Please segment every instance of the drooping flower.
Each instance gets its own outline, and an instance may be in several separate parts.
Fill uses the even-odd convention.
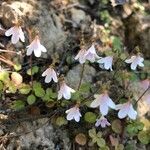
[[[43,77],[46,76],[45,79],[45,83],[47,83],[51,82],[52,78],[54,82],[58,82],[57,76],[55,70],[51,67],[50,67],[44,71],[42,75]]]
[[[80,64],[81,64],[85,63],[86,59],[85,57],[86,53],[86,50],[85,49],[81,49],[78,53],[75,58],[75,60],[79,59]]]
[[[34,50],[34,54],[36,57],[40,57],[41,56],[41,52],[47,52],[46,48],[42,45],[41,44],[39,38],[39,36],[36,36],[34,40],[33,40],[29,46],[27,46],[27,56],[31,55]]]
[[[137,116],[137,112],[135,111],[131,102],[126,102],[128,103],[120,104],[116,105],[116,110],[119,110],[118,115],[119,118],[122,119],[126,117],[127,116],[131,119],[135,120]]]
[[[98,118],[95,124],[96,127],[101,126],[103,128],[107,127],[105,126],[109,126],[112,125],[108,122],[107,118],[106,118],[103,116],[101,116],[99,120]]]
[[[66,81],[62,81],[60,84],[60,90],[58,92],[58,100],[59,100],[63,97],[66,99],[70,99],[71,97],[71,93],[74,93],[76,91],[68,86],[67,85],[65,82]]]
[[[113,109],[115,109],[115,104],[110,97],[109,97],[107,92],[102,93],[104,94],[98,95],[94,95],[95,99],[91,104],[90,106],[93,108],[95,108],[99,106],[100,111],[103,116],[107,115],[108,113],[108,111],[109,107]]]
[[[77,123],[78,122],[80,121],[80,117],[83,116],[81,114],[78,106],[75,106],[73,107],[68,110],[66,110],[67,117],[66,117],[68,121],[69,119],[69,121],[74,119]]]
[[[144,58],[143,58],[139,55],[135,56],[133,56],[129,59],[125,60],[126,63],[130,63],[132,65],[130,66],[132,70],[136,70],[137,66],[144,67],[143,60],[144,62]]]
[[[15,25],[17,26],[12,27],[5,32],[5,36],[9,36],[8,37],[12,35],[11,40],[12,43],[15,44],[19,41],[19,39],[23,42],[25,42],[25,37],[23,32],[21,28],[22,27]]]
[[[93,43],[92,46],[86,51],[85,58],[91,62],[95,62],[95,60],[100,58],[97,54]]]
[[[98,62],[100,67],[103,69],[103,68],[107,70],[109,70],[109,68],[112,72],[112,67],[113,57],[111,56],[106,56],[108,57],[100,58],[101,59],[96,62]]]

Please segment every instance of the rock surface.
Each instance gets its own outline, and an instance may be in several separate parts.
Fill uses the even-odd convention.
[[[78,65],[74,67],[70,70],[69,71],[67,74],[66,79],[67,77],[67,81],[71,87],[76,89],[77,88],[79,83],[82,70],[82,65],[78,64],[80,65]],[[89,64],[86,64],[84,70],[82,81],[82,83],[91,83],[92,81],[92,79],[95,75],[96,71],[93,67],[88,65]]]
[[[45,57],[47,57],[52,54],[55,50],[60,53],[61,52],[60,49],[64,42],[66,37],[64,31],[62,30],[62,26],[61,22],[59,18],[55,13],[54,10],[50,9],[48,2],[44,1],[38,1],[38,3],[37,4],[36,0],[22,0],[18,1],[14,0],[9,3],[9,4],[5,2],[4,1],[0,7],[0,20],[1,18],[3,24],[6,28],[10,28],[17,20],[23,20],[24,24],[24,28],[29,27],[32,29],[38,29],[40,35],[41,41],[42,44],[47,48],[48,52],[47,52]]]
[[[47,150],[54,150],[59,149],[70,150],[70,143],[66,130],[62,131],[61,129],[54,129],[52,125],[50,123],[46,123],[49,119],[47,118],[43,118],[45,119],[41,119],[31,122],[24,122],[16,128],[16,130],[15,134],[18,133],[24,133],[20,136],[17,138],[15,138],[11,139],[11,140],[7,147],[7,150],[10,150],[18,148],[28,150],[42,150],[40,149]],[[32,130],[34,131],[32,132],[30,132],[26,134],[23,134],[25,133]]]

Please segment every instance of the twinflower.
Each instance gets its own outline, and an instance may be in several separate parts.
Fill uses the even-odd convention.
[[[42,75],[43,77],[46,76],[45,79],[45,83],[47,83],[51,82],[52,79],[54,82],[58,82],[57,75],[55,71],[52,67],[50,67],[44,71]]]
[[[27,54],[26,52],[27,56],[31,55],[34,50],[34,54],[36,57],[40,57],[42,52],[47,52],[46,48],[42,45],[41,45],[40,41],[39,36],[36,36],[34,40],[33,40],[29,46],[27,46]]]
[[[129,63],[132,65],[130,66],[132,70],[136,70],[137,66],[144,67],[143,60],[144,62],[144,58],[143,58],[139,55],[135,55],[137,56],[133,56],[129,59],[124,60],[126,61],[124,62]]]
[[[106,118],[103,116],[101,116],[99,120],[98,118],[95,124],[96,127],[101,126],[103,128],[107,127],[105,126],[109,126],[112,125],[108,122],[107,118]]]
[[[78,122],[80,121],[80,117],[83,116],[81,114],[78,106],[75,106],[71,108],[67,110],[66,111],[67,117],[66,117],[68,121],[69,119],[69,121],[74,119],[77,123]]]
[[[92,46],[86,51],[85,58],[91,62],[93,62],[91,63],[95,62],[96,59],[100,58],[97,54],[93,43]]]
[[[102,68],[103,70],[103,68],[107,70],[109,70],[109,68],[112,72],[112,67],[113,57],[111,56],[106,56],[108,57],[100,58],[101,59],[97,61],[99,64],[100,68]]]
[[[23,42],[25,42],[25,37],[23,32],[20,26],[16,25],[13,27],[12,27],[5,32],[5,36],[9,36],[8,37],[12,35],[11,40],[12,43],[15,44],[19,41],[19,39]]]
[[[81,64],[85,63],[86,59],[85,54],[86,56],[86,50],[85,49],[81,49],[78,53],[75,58],[75,60],[79,59],[80,64]]]
[[[95,99],[91,104],[90,106],[93,108],[95,108],[99,106],[100,111],[103,116],[104,114],[104,116],[108,114],[108,111],[109,107],[113,109],[115,109],[115,104],[112,100],[108,95],[107,91],[106,91],[102,94],[98,95],[96,94],[94,95]]]
[[[66,99],[70,99],[71,97],[71,93],[74,93],[75,91],[75,90],[69,87],[65,82],[66,81],[61,81],[60,86],[60,90],[58,92],[58,100],[62,98],[63,97]]]
[[[122,119],[126,117],[127,116],[131,119],[135,120],[137,116],[137,112],[135,111],[131,102],[129,100],[129,102],[122,104],[120,104],[116,105],[116,110],[119,110],[118,115],[119,118]]]

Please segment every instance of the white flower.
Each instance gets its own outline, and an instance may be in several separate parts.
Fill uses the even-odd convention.
[[[93,108],[95,108],[99,106],[100,111],[103,116],[104,114],[104,116],[108,114],[108,109],[109,107],[113,109],[115,109],[115,104],[110,98],[107,93],[106,91],[104,94],[98,95],[94,95],[95,99],[91,104],[90,106]]]
[[[46,48],[42,45],[41,44],[38,36],[35,37],[35,38],[29,46],[27,46],[27,56],[31,55],[34,50],[34,54],[36,57],[40,57],[41,56],[41,52],[47,52]]]
[[[86,51],[85,58],[91,62],[95,62],[95,59],[101,58],[97,55],[94,45],[94,44]]]
[[[50,67],[44,71],[42,75],[42,76],[46,76],[45,79],[45,83],[47,83],[51,82],[52,78],[54,82],[58,82],[57,76],[56,73],[52,67]]]
[[[80,64],[81,64],[85,63],[86,59],[85,57],[86,51],[85,49],[81,49],[78,53],[75,58],[75,60],[79,59]]]
[[[82,116],[78,107],[77,106],[73,107],[66,111],[67,115],[66,119],[67,117],[67,121],[68,119],[69,121],[74,119],[77,123],[78,122],[80,121],[80,117]]]
[[[111,56],[106,56],[108,57],[101,58],[101,59],[96,62],[98,62],[100,67],[103,69],[103,68],[107,70],[109,70],[109,68],[112,72],[112,67],[113,57]]]
[[[132,104],[130,103],[132,102],[126,102],[128,103],[120,104],[116,105],[116,110],[119,110],[118,115],[119,118],[122,119],[126,117],[127,116],[132,119],[135,120],[137,115],[137,113],[134,109]]]
[[[71,97],[71,93],[74,93],[76,91],[68,86],[67,85],[64,80],[63,82],[62,80],[62,83],[60,83],[60,90],[58,92],[58,100],[62,98],[63,97],[66,99],[70,99]]]
[[[19,39],[23,42],[25,42],[25,37],[23,32],[21,28],[22,27],[15,25],[17,26],[12,27],[5,32],[5,36],[11,36],[12,34],[11,41],[14,45],[15,44],[19,41]]]
[[[105,126],[109,126],[112,125],[108,122],[107,118],[106,118],[103,116],[102,115],[100,119],[97,119],[97,122],[95,124],[96,127],[101,126],[103,128],[107,127]]]
[[[144,62],[144,58],[140,57],[142,56],[136,55],[138,56],[133,56],[129,59],[125,60],[126,63],[131,63],[131,68],[132,70],[136,70],[136,69],[139,64],[140,67],[144,67],[143,60]]]

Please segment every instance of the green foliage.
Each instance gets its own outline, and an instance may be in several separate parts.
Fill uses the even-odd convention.
[[[18,71],[22,69],[22,68],[21,64],[15,64],[14,67],[15,70]]]
[[[31,105],[35,103],[36,99],[36,97],[32,94],[28,96],[27,99],[28,104]]]
[[[133,122],[127,125],[126,129],[129,134],[130,135],[134,136],[134,135],[138,134],[138,132],[142,130],[144,126],[144,124],[142,122],[136,121],[134,122]]]
[[[15,100],[12,104],[11,107],[12,109],[19,110],[24,108],[25,107],[25,103],[23,101],[19,100]]]
[[[111,126],[113,131],[118,134],[120,134],[122,132],[122,128],[121,121],[118,119],[117,119],[112,122],[112,126]]]
[[[4,87],[3,83],[0,81],[0,91],[2,91]]]
[[[46,89],[46,93],[45,96],[41,99],[44,99],[42,100],[47,102],[52,101],[57,98],[57,94],[52,91],[52,89],[48,88]]]
[[[96,120],[96,114],[92,112],[86,112],[84,116],[84,120],[89,123],[94,123]]]
[[[28,93],[32,90],[31,89],[30,85],[26,84],[22,84],[20,88],[19,87],[19,92],[22,94],[30,94]]]
[[[45,91],[42,87],[41,83],[39,82],[34,82],[33,85],[33,90],[35,94],[35,96],[40,97],[41,98],[45,96]]]
[[[7,71],[1,71],[0,74],[0,80],[4,82],[8,81],[9,79],[9,72]]]
[[[63,117],[58,117],[56,120],[56,125],[60,126],[65,125],[69,122]]]
[[[149,144],[150,142],[150,130],[146,131],[140,131],[138,134],[138,138],[141,143],[145,144]]]
[[[113,50],[119,53],[121,53],[122,52],[123,44],[120,38],[115,36],[111,36],[111,38],[113,46]]]
[[[31,75],[31,72],[33,76],[35,74],[38,73],[39,69],[39,67],[38,66],[34,66],[34,68],[33,66],[31,70],[31,68],[27,70],[27,74],[30,75]]]
[[[100,16],[103,21],[108,24],[111,23],[111,18],[109,12],[106,10],[100,12]]]
[[[92,142],[97,144],[100,148],[105,148],[106,147],[106,143],[104,139],[102,137],[102,132],[98,131],[100,132],[96,133],[96,129],[94,128],[89,130],[89,135],[92,140]]]
[[[10,81],[10,82],[7,83],[8,89],[9,92],[12,93],[16,93],[17,89],[17,88],[14,83]]]

